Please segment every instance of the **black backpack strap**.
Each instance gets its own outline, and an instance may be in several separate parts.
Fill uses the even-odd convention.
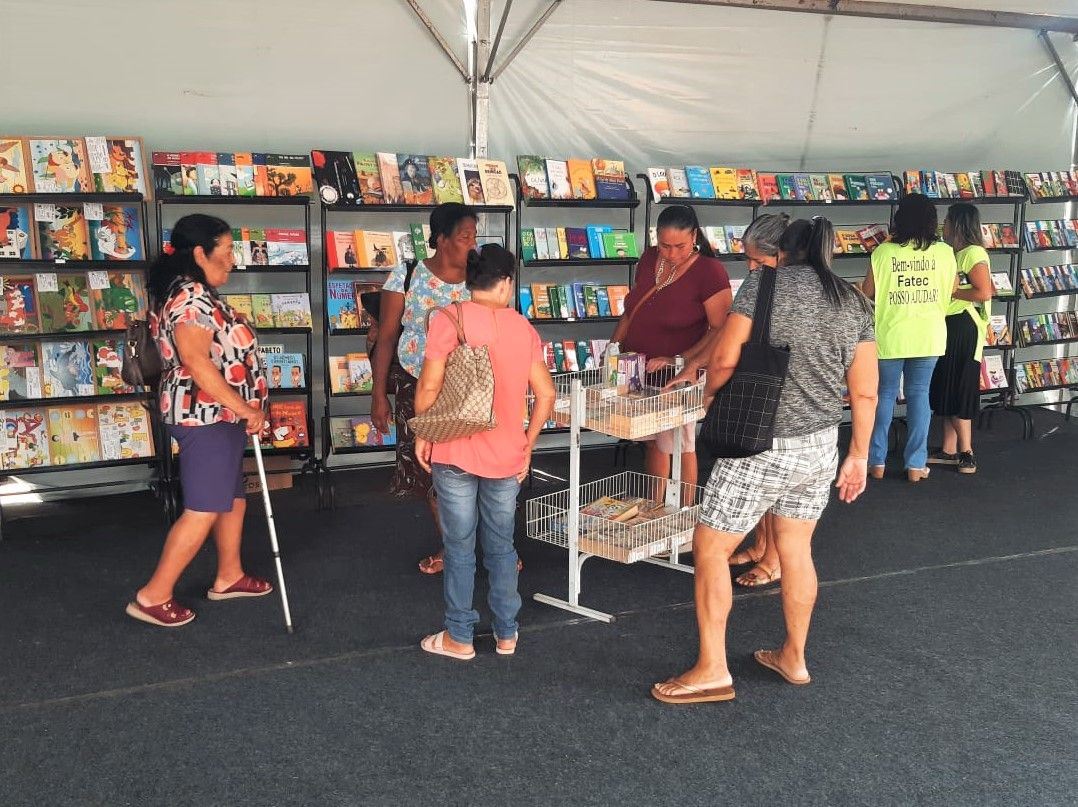
[[[777,269],[769,267],[764,267],[759,270],[761,274],[754,309],[751,333],[749,341],[753,343],[762,344],[769,339],[770,328]]]
[[[405,295],[409,291],[413,275],[419,261],[411,260],[413,261],[406,261],[406,270],[403,287]]]

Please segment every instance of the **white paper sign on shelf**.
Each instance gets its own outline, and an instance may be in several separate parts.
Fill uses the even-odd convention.
[[[87,274],[89,289],[102,290],[109,288],[109,280],[107,271],[89,271]]]
[[[57,274],[53,273],[37,273],[36,278],[37,291],[42,292],[58,292],[58,283]]]
[[[103,220],[103,204],[96,202],[85,202],[83,205],[83,210],[84,218],[88,221],[99,221]]]
[[[85,137],[86,150],[91,172],[98,174],[108,174],[111,170],[111,164],[106,139],[103,137]]]
[[[42,222],[54,222],[58,220],[58,213],[56,205],[50,204],[34,203],[34,215],[35,221]]]

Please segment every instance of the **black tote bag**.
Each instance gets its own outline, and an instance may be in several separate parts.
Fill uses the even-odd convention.
[[[717,392],[705,415],[701,431],[701,438],[713,456],[720,458],[741,458],[761,453],[772,448],[774,425],[779,399],[787,373],[790,354],[789,348],[776,348],[770,345],[769,336],[776,276],[776,269],[763,267],[756,300],[750,340],[742,346],[741,356],[731,378]]]

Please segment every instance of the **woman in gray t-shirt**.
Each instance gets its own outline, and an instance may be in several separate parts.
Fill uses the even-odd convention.
[[[852,503],[866,487],[868,446],[876,405],[877,367],[872,315],[864,297],[830,271],[834,232],[829,220],[796,221],[787,226],[780,216],[764,215],[754,221],[743,237],[749,262],[764,262],[760,247],[777,243],[778,268],[754,272],[743,284],[710,359],[706,395],[710,398],[731,376],[750,335],[757,292],[763,272],[777,271],[769,342],[790,349],[789,369],[779,400],[772,449],[747,458],[717,460],[708,482],[693,542],[697,584],[696,603],[700,643],[699,659],[692,669],[653,687],[653,697],[670,704],[731,700],[735,694],[726,659],[725,629],[732,602],[732,587],[726,568],[732,553],[765,512],[774,514],[775,539],[782,570],[782,594],[787,636],[781,649],[755,651],[755,660],[793,684],[810,683],[804,653],[817,586],[810,542],[817,522],[827,504],[838,465],[837,428],[843,414],[843,386],[849,387],[853,431],[849,449],[835,482],[841,500]]]

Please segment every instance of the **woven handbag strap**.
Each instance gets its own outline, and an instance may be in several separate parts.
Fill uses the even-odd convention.
[[[761,277],[754,309],[752,327],[749,342],[759,344],[767,342],[769,338],[777,270],[771,267],[760,268]]]
[[[455,302],[451,305],[457,310],[457,316],[455,317],[451,314],[448,306],[438,309],[433,309],[426,314],[425,330],[429,333],[429,325],[431,316],[437,312],[441,312],[452,321],[456,329],[458,338],[460,344],[466,344],[466,338],[463,326],[463,308],[461,302]]]

